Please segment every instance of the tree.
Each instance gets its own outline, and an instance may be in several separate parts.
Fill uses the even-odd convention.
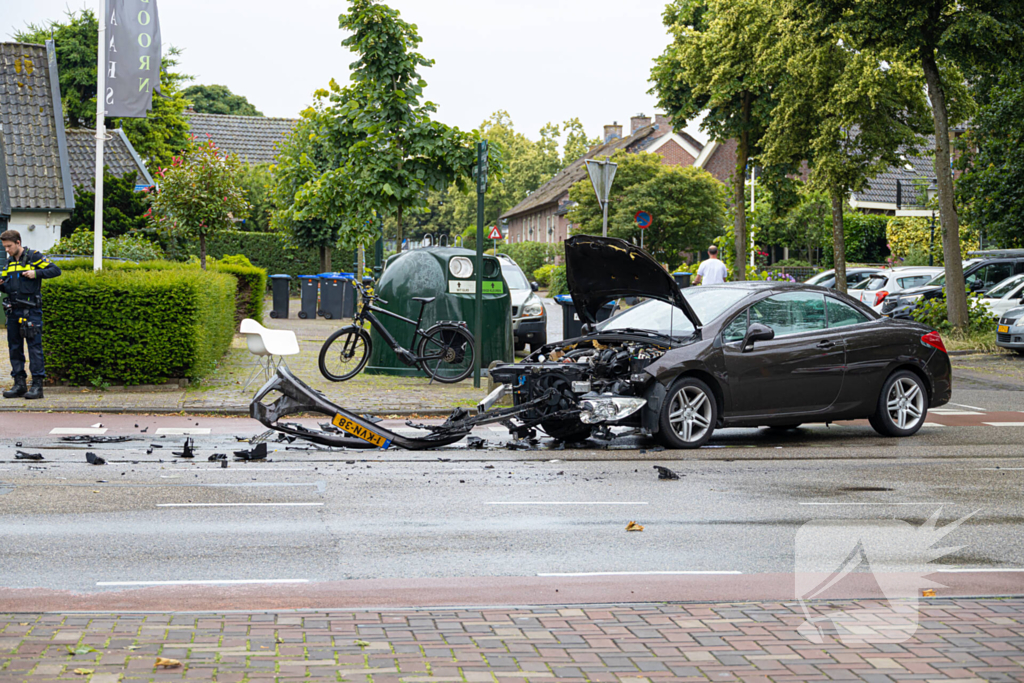
[[[1024,213],[1024,156],[1020,153],[1024,143],[1024,75],[1019,69],[1003,72],[998,82],[987,95],[964,140],[965,152],[958,161],[965,172],[958,181],[957,190],[966,223],[983,228],[985,237],[1004,248],[1024,247],[1024,232],[1021,228],[1020,218]]]
[[[651,76],[654,85],[650,92],[659,98],[659,105],[674,121],[683,122],[704,114],[701,129],[717,141],[737,140],[736,164],[733,176],[734,245],[737,261],[745,263],[748,243],[745,206],[745,177],[748,160],[760,151],[761,138],[768,124],[771,110],[770,88],[756,67],[758,45],[775,31],[775,12],[773,6],[763,0],[672,0],[662,16],[673,40],[656,60]],[[738,268],[735,276],[745,280],[744,269]]]
[[[589,150],[601,142],[600,138],[587,138],[583,126],[579,119],[575,117],[563,122],[561,131],[566,135],[562,158],[562,167],[567,166],[586,154]]]
[[[159,170],[158,190],[152,193],[150,221],[159,232],[184,237],[198,237],[200,242],[200,260],[202,268],[206,268],[206,238],[212,231],[232,228],[236,219],[245,219],[248,209],[241,187],[242,164],[235,155],[222,153],[211,140],[199,144],[193,139],[181,157],[174,157],[170,167]]]
[[[127,173],[122,176],[113,175],[105,167],[103,191],[103,230],[105,238],[115,238],[126,234],[145,230],[147,223],[146,215],[149,209],[148,193],[135,191],[136,173]],[[95,221],[95,190],[83,185],[75,188],[75,208],[68,219],[61,224],[61,237],[68,237],[81,228],[93,232]]]
[[[221,85],[193,85],[183,90],[183,95],[192,105],[193,110],[199,113],[220,114],[224,115],[263,116],[244,96],[233,94],[227,86]]]
[[[250,206],[249,214],[240,227],[243,230],[253,232],[267,232],[271,230],[272,215],[275,208],[273,194],[274,175],[270,164],[256,164],[252,165],[243,165],[241,175],[241,184],[246,203]]]
[[[973,113],[974,103],[964,81],[964,69],[976,70],[981,65],[1001,63],[1006,53],[1017,50],[1022,32],[1021,15],[1024,11],[1019,0],[931,0],[909,3],[902,0],[811,0],[805,4],[819,17],[817,29],[832,24],[847,38],[852,48],[896,52],[908,61],[913,60],[922,67],[930,101],[935,134],[935,167],[938,190],[947,288],[947,311],[951,325],[962,329],[969,321],[962,265],[959,220],[955,204],[950,151],[950,126],[967,119]]]
[[[345,153],[339,164],[299,191],[295,199],[302,219],[317,219],[342,226],[345,242],[367,244],[377,238],[377,225],[366,222],[370,210],[383,217],[396,216],[396,236],[401,242],[403,214],[425,207],[427,190],[441,190],[453,183],[464,187],[475,163],[474,144],[480,137],[431,120],[437,105],[420,101],[425,83],[417,71],[434,63],[415,51],[421,40],[415,26],[402,20],[398,11],[374,0],[349,0],[349,12],[339,16],[340,27],[350,35],[342,42],[359,57],[351,66],[350,86],[342,88],[332,81],[329,90],[319,91],[316,97],[330,103],[323,111],[330,122],[325,131],[330,143]],[[496,156],[491,159],[490,179],[493,183],[501,173],[500,159]]]
[[[704,170],[691,167],[664,166],[659,155],[647,153],[628,154],[620,152],[613,157],[618,164],[609,213],[609,236],[639,242],[639,233],[634,218],[638,210],[652,213],[654,223],[644,231],[644,248],[673,269],[683,262],[683,252],[701,250],[723,230],[726,188]],[[602,218],[589,177],[570,187],[570,198],[580,203],[569,214],[571,221],[581,226],[573,232],[587,234],[601,234]]]
[[[861,191],[870,178],[901,162],[903,154],[914,154],[921,139],[919,133],[929,128],[929,116],[923,94],[924,82],[919,68],[900,60],[901,55],[892,50],[852,50],[833,26],[825,25],[807,12],[803,1],[790,0],[775,36],[762,43],[760,64],[766,82],[772,82],[773,116],[762,142],[764,160],[770,164],[796,164],[805,159],[810,162],[810,185],[827,193],[831,204],[833,244],[837,289],[846,290],[846,268],[843,212],[849,191]]]
[[[44,25],[30,25],[14,34],[17,41],[31,43],[42,43],[51,38],[55,41],[62,105],[67,127],[95,128],[97,78],[98,24],[94,12],[84,9],[79,12],[68,12],[65,22],[52,21]],[[188,125],[183,114],[186,103],[179,85],[190,78],[173,70],[177,66],[180,50],[170,46],[161,61],[161,96],[154,96],[152,109],[144,119],[106,119],[106,128],[122,128],[134,147],[150,168],[170,165],[173,156],[186,146],[188,141]]]

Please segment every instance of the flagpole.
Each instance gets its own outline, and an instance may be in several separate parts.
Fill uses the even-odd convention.
[[[103,238],[102,234],[103,218],[103,195],[105,120],[105,61],[104,57],[106,26],[106,0],[99,0],[100,13],[98,17],[99,21],[97,64],[97,91],[96,124],[95,206],[94,217],[94,271],[102,270],[102,258]]]

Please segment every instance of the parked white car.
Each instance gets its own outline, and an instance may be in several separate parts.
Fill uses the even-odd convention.
[[[890,294],[923,285],[939,274],[943,272],[943,267],[904,266],[885,270],[870,274],[866,280],[849,289],[847,294],[858,299],[879,313],[885,300]]]
[[[1005,279],[990,289],[982,300],[989,307],[993,314],[1001,316],[1011,310],[1021,306],[1021,300],[1024,295],[1024,274],[1018,274]]]

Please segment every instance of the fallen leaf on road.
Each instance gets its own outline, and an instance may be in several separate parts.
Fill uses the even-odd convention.
[[[73,648],[70,646],[66,646],[66,648],[71,654],[76,655],[82,655],[97,652],[96,648],[89,646],[84,645],[77,648]]]
[[[127,649],[133,651],[141,648],[141,646],[137,646],[133,645],[131,646],[127,646],[126,650]]]
[[[641,532],[645,529],[642,525],[638,524],[634,521],[630,521],[626,527],[626,531],[637,531]]]
[[[368,647],[371,644],[367,641],[361,640],[356,640],[353,642],[362,648]]]
[[[933,589],[926,589],[922,590],[922,596],[925,597],[935,597],[936,595],[935,590]]]
[[[177,660],[168,658],[157,657],[155,665],[157,667],[170,668],[174,668],[182,666],[181,662]]]
[[[94,669],[77,668],[72,672],[78,675],[89,675],[94,673]]]

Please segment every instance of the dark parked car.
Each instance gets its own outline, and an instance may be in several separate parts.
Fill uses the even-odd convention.
[[[1019,250],[993,251],[992,255],[964,262],[964,276],[967,293],[984,293],[1007,278],[1020,273],[1024,273],[1024,252],[1019,256],[996,256],[1000,254],[1009,254]],[[941,273],[922,286],[905,290],[897,296],[890,296],[883,304],[881,311],[882,315],[894,318],[910,318],[913,311],[921,301],[945,297],[945,273]]]
[[[696,448],[707,442],[716,428],[762,426],[788,430],[802,423],[867,418],[881,435],[910,436],[925,422],[928,407],[946,404],[951,396],[951,365],[939,334],[915,322],[882,318],[857,300],[821,287],[772,282],[742,282],[682,289],[647,253],[620,239],[576,235],[565,242],[568,285],[577,311],[588,324],[581,337],[544,346],[517,363],[491,368],[491,378],[508,386],[516,406],[532,401],[536,407],[518,417],[523,427],[538,425],[553,438],[577,442],[612,425],[628,425],[654,435],[670,448]],[[597,312],[606,301],[627,295],[650,299],[596,325]]]

